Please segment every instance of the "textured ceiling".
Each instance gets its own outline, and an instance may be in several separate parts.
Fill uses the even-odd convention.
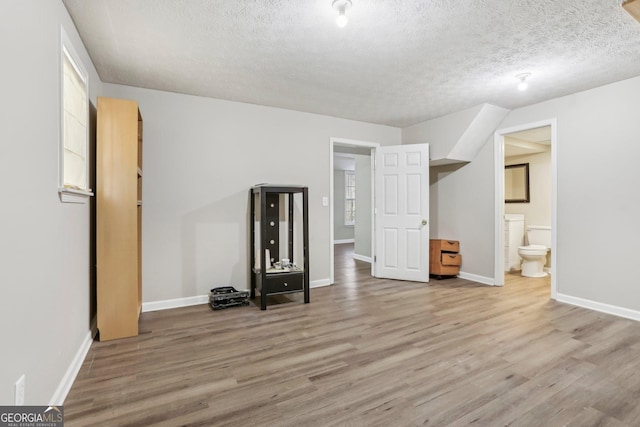
[[[338,29],[330,0],[63,0],[74,20],[102,81],[284,108],[395,126],[405,126],[488,102],[510,109],[640,75],[640,25],[622,9],[618,0],[355,0],[348,11],[349,25]],[[515,75],[525,72],[532,73],[527,92],[517,92]]]

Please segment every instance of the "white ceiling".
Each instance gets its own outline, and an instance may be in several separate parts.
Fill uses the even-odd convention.
[[[517,140],[535,143],[540,143],[549,145],[551,142],[551,126],[544,126],[542,127],[529,129],[517,132],[509,133],[511,134],[506,135],[507,139],[517,139]]]
[[[334,153],[334,157],[333,170],[344,170],[355,171],[355,159],[354,155],[341,153]]]
[[[505,135],[504,142],[504,153],[505,157],[509,157],[536,154],[550,151],[551,147],[551,126],[545,126],[543,127],[530,129]]]
[[[63,0],[74,20],[102,80],[108,82],[291,109],[395,126],[405,126],[488,102],[509,109],[640,75],[640,25],[620,7],[621,0],[476,0],[355,0],[347,12],[350,24],[341,29],[335,25],[336,13],[328,0]],[[515,74],[532,72],[529,91],[517,92]]]

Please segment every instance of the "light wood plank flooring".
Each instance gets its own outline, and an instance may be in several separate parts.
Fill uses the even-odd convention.
[[[270,426],[462,426],[640,426],[640,323],[550,301],[548,280],[508,276],[505,287],[497,288],[457,279],[418,283],[371,279],[369,264],[351,259],[352,245],[336,246],[336,285],[311,290],[311,305],[301,304],[301,298],[274,300],[265,312],[253,306],[213,311],[206,305],[142,314],[140,322],[141,336],[110,342],[94,342],[65,403],[66,426],[124,425]]]

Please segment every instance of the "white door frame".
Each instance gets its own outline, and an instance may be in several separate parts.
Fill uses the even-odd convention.
[[[552,238],[551,257],[551,298],[556,300],[557,292],[556,258],[557,252],[557,174],[558,169],[557,154],[557,119],[553,118],[541,121],[498,130],[494,133],[495,153],[495,226],[495,247],[494,284],[498,286],[504,286],[504,169],[505,165],[504,150],[504,136],[516,132],[547,126],[551,126],[551,226]]]
[[[371,151],[371,160],[372,164],[371,173],[371,204],[372,208],[371,213],[371,252],[372,256],[371,271],[372,277],[374,274],[374,269],[375,265],[374,256],[375,241],[374,228],[375,226],[373,209],[375,205],[374,203],[375,185],[373,176],[374,172],[373,164],[375,157],[375,150],[381,144],[372,142],[355,140],[335,137],[331,137],[329,143],[330,165],[329,163],[330,193],[329,203],[330,213],[330,238],[329,247],[330,259],[330,284],[333,284],[335,280],[334,273],[334,185],[333,170],[334,164],[333,160],[334,154],[334,145],[361,148],[369,148]]]

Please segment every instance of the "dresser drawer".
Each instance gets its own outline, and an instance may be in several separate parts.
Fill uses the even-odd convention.
[[[442,278],[441,276],[458,276],[461,263],[461,255],[459,254],[460,246],[459,241],[442,239],[430,239],[430,253],[429,257],[430,261],[430,274]]]
[[[268,275],[266,279],[266,288],[265,290],[267,294],[280,293],[303,290],[303,273],[293,273],[289,274],[285,273]]]
[[[430,270],[430,274],[431,274],[439,276],[457,276],[459,273],[459,269],[461,269],[457,266],[446,266],[438,264],[438,265],[434,266],[434,268]]]
[[[457,253],[441,253],[441,264],[444,266],[460,266],[461,264],[461,255]]]
[[[459,252],[459,241],[449,240],[432,240],[435,244],[436,250],[447,252],[455,252],[455,253]]]

